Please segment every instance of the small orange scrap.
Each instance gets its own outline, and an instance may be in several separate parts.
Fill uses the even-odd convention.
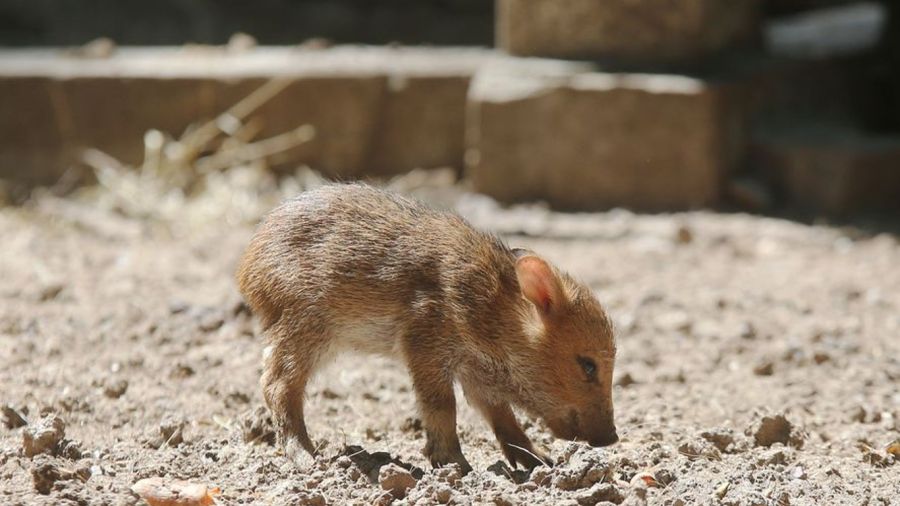
[[[179,480],[167,480],[161,477],[154,477],[140,480],[133,485],[131,490],[142,498],[151,506],[208,506],[217,504],[213,497],[221,492],[218,487],[211,488],[204,484],[193,483]]]
[[[648,487],[660,487],[660,485],[651,471],[644,471],[636,474],[631,480],[630,485],[634,486],[642,482]]]
[[[900,458],[900,437],[887,445],[885,450],[888,454],[892,455],[897,458]]]

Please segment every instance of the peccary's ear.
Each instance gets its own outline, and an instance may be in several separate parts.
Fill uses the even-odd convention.
[[[562,301],[562,290],[558,278],[548,263],[539,257],[532,254],[527,254],[518,258],[515,266],[518,282],[524,297],[534,304],[545,316],[550,314]]]

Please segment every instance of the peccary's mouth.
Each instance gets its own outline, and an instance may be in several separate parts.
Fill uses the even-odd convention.
[[[596,447],[608,446],[617,442],[619,438],[614,426],[609,430],[597,432],[587,432],[586,427],[582,427],[582,420],[577,411],[571,408],[564,416],[551,419],[547,419],[548,425],[555,437],[572,441],[581,441],[586,442],[590,445]]]
[[[582,439],[579,435],[579,421],[577,412],[573,409],[567,412],[565,416],[550,418],[546,418],[547,424],[554,436],[561,439],[571,440]]]
[[[575,435],[574,437],[578,437],[578,434],[580,434],[579,425],[579,420],[578,413],[574,410],[570,410],[569,413],[568,420],[571,432],[571,433]]]

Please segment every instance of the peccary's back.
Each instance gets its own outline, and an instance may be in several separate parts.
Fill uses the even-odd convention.
[[[265,328],[277,321],[286,310],[302,313],[328,311],[333,314],[364,316],[406,311],[447,313],[449,307],[457,308],[459,314],[446,316],[470,319],[477,304],[489,304],[505,290],[513,290],[515,285],[510,252],[497,238],[476,230],[455,214],[438,211],[406,198],[362,184],[335,184],[310,191],[280,205],[265,218],[249,245],[237,272],[241,291]]]

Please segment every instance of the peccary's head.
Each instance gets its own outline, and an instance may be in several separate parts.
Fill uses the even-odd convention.
[[[616,349],[612,326],[608,317],[590,289],[557,270],[539,256],[523,250],[514,250],[517,256],[515,268],[520,291],[527,302],[523,304],[523,325],[530,347],[529,355],[532,363],[523,368],[527,373],[528,378],[522,378],[527,390],[522,393],[521,405],[545,421],[556,437],[585,441],[594,446],[605,446],[615,443],[618,439],[614,418],[612,396],[612,380]]]

